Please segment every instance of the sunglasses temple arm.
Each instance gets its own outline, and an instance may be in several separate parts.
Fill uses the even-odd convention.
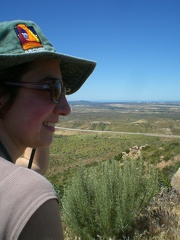
[[[33,160],[35,153],[36,149],[33,148],[31,154],[28,166],[29,169],[31,169],[33,161]]]

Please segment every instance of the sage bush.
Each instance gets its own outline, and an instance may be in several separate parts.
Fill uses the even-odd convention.
[[[114,160],[104,162],[92,167],[81,167],[69,186],[66,187],[62,200],[62,204],[63,220],[68,227],[76,236],[81,237],[82,240],[99,239],[123,239],[132,231],[132,227],[142,211],[146,208],[155,194],[158,188],[157,179],[157,175],[154,169],[147,164],[144,163],[141,157],[137,159],[127,158],[122,162]]]

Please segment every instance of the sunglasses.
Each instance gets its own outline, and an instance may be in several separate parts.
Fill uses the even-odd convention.
[[[42,84],[38,83],[22,82],[6,82],[5,84],[7,85],[20,87],[24,88],[28,88],[32,89],[39,90],[49,91],[50,93],[51,99],[55,104],[59,104],[60,102],[61,97],[62,93],[66,94],[66,88],[63,83],[62,81],[58,80],[52,83],[48,83]]]

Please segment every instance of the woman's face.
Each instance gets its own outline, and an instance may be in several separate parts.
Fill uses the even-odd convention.
[[[48,146],[52,142],[53,134],[55,130],[55,125],[59,120],[59,116],[64,116],[70,114],[70,107],[67,101],[64,93],[62,93],[61,100],[59,104],[55,104],[51,99],[49,91],[38,90],[25,88],[19,88],[18,94],[12,106],[1,121],[3,121],[3,129],[5,129],[6,136],[11,144],[15,144],[17,148],[22,149],[22,148],[31,147],[35,148]],[[21,79],[22,82],[32,82],[51,83],[53,79],[62,79],[62,77],[59,66],[59,61],[55,59],[47,59],[45,60],[39,60],[33,63],[29,71],[24,74]]]

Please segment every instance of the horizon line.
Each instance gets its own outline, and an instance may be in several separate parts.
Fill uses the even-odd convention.
[[[180,103],[180,100],[68,100],[68,102],[102,102],[100,103],[105,102],[117,102],[115,103],[120,102],[120,103],[124,102],[123,103],[127,102],[131,103],[134,102],[138,103],[136,102],[142,102],[140,103],[144,102],[157,103]]]

